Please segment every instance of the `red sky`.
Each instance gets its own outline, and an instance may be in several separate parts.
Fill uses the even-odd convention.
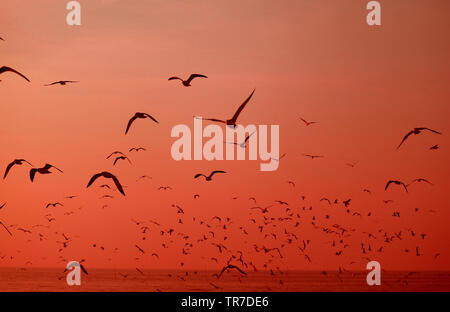
[[[1,66],[10,66],[29,76],[31,84],[9,73],[2,74],[0,116],[1,168],[16,158],[25,158],[38,167],[49,162],[65,172],[37,177],[34,183],[29,182],[27,165],[14,167],[7,178],[0,182],[0,203],[8,202],[0,212],[0,220],[12,227],[13,237],[0,230],[0,256],[7,255],[0,266],[24,266],[28,260],[35,266],[64,266],[68,260],[86,258],[91,267],[111,267],[178,268],[181,261],[191,268],[217,268],[208,258],[217,257],[223,263],[230,255],[220,255],[211,243],[220,241],[218,237],[199,244],[195,243],[209,230],[191,221],[193,217],[209,222],[213,216],[230,217],[234,222],[226,232],[228,249],[245,251],[246,258],[261,266],[270,257],[254,252],[253,245],[275,247],[285,242],[282,233],[286,227],[298,235],[299,241],[284,249],[284,258],[273,260],[284,269],[337,269],[338,265],[365,270],[365,256],[378,260],[384,269],[450,270],[448,177],[450,173],[448,140],[450,108],[449,73],[449,1],[382,1],[382,26],[370,28],[366,23],[366,1],[255,1],[174,1],[82,1],[82,27],[66,26],[65,1],[45,0],[37,2],[2,1],[0,5],[0,34],[6,41],[0,43]],[[255,87],[256,93],[238,120],[243,124],[280,124],[280,153],[287,153],[276,172],[259,172],[259,161],[173,161],[170,154],[172,127],[178,124],[193,125],[192,115],[228,118]],[[250,195],[256,197],[258,206],[272,205],[271,217],[285,216],[284,207],[273,202],[278,199],[288,202],[292,210],[301,214],[301,225],[297,229],[280,221],[274,229],[280,239],[263,238],[249,218],[262,218],[251,207]],[[183,238],[176,234],[170,239],[161,238],[158,227],[153,227],[144,242],[140,230],[130,219],[142,221],[157,220],[164,230],[174,228],[176,232],[191,235],[194,247],[190,256],[182,256]],[[92,174],[103,170],[111,171],[127,186],[125,198],[115,191],[105,192],[96,186],[85,188]],[[355,230],[345,241],[350,245],[340,257],[330,243],[335,238],[311,227],[313,215],[317,225],[331,227],[334,223]],[[133,146],[145,146],[149,151],[129,155],[133,165],[122,162],[114,166],[105,157],[114,150],[126,151]],[[411,185],[409,195],[395,187],[384,193],[386,180],[393,178],[409,182],[417,177],[428,178],[435,186],[420,183]],[[442,136],[426,133],[410,138],[399,151],[394,151],[404,134],[414,127],[430,127],[442,132]],[[137,111],[150,113],[160,121],[159,126],[147,120],[136,122],[128,135],[123,135],[128,119]],[[178,82],[166,80],[173,75],[186,76],[194,72],[206,74],[209,78],[194,80],[192,88],[185,88]],[[319,199],[324,196],[341,201],[352,198],[350,210],[363,213],[362,218],[346,213],[342,203],[331,208]],[[220,169],[229,172],[209,182],[192,179],[195,173]],[[402,231],[403,239],[386,245],[378,229],[391,233]],[[362,256],[360,245],[363,241],[378,247],[385,246],[383,252]],[[307,263],[297,248],[303,239],[312,241],[307,252],[314,262]],[[82,81],[70,86],[43,87],[47,83],[62,79]],[[61,232],[73,238],[68,247],[59,253]],[[171,204],[180,205],[185,210],[184,225],[177,224],[179,216]],[[64,207],[45,209],[47,202],[63,201]],[[323,159],[313,160],[303,157],[302,153],[325,155]],[[309,127],[303,125],[299,117],[319,122]],[[150,181],[135,181],[143,173],[153,177]],[[49,224],[44,216],[50,212],[57,220]],[[170,185],[174,190],[157,191],[161,185]],[[138,252],[135,243],[148,252],[143,257]],[[32,230],[32,235],[17,231],[17,227]],[[372,242],[364,232],[379,234]],[[436,152],[428,149],[435,143],[441,146]],[[63,198],[72,194],[80,196],[70,201]],[[108,192],[114,199],[98,199]],[[392,217],[393,211],[401,211],[401,218]],[[313,211],[302,211],[302,207],[313,205]],[[416,245],[424,256],[415,257]],[[150,256],[153,251],[160,255],[160,261]],[[382,204],[387,198],[395,201],[389,205]],[[358,162],[354,168],[344,165],[350,162]],[[105,247],[105,251],[93,248],[93,244]],[[287,184],[288,179],[296,182],[295,188]],[[418,234],[411,238],[408,229],[412,229]],[[38,223],[51,228],[33,228]],[[39,232],[48,239],[39,241]],[[369,187],[373,195],[362,192]],[[243,235],[240,226],[251,234]],[[195,192],[202,196],[193,200]]]

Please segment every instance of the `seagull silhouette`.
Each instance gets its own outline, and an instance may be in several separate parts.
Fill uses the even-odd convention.
[[[309,122],[304,119],[300,117],[300,119],[304,122],[306,126],[309,126],[313,124],[314,124],[318,123],[313,121],[311,122]]]
[[[25,162],[27,163],[31,166],[34,166],[31,163],[24,159],[15,159],[14,161],[7,165],[4,175],[4,180],[7,177],[8,173],[13,166],[16,165],[22,165],[24,161]]]
[[[114,155],[119,154],[125,156],[127,156],[125,154],[119,151],[115,151],[113,152],[108,156],[105,158],[108,159]]]
[[[223,273],[228,270],[233,269],[237,270],[239,272],[244,275],[247,275],[247,273],[243,271],[243,270],[238,267],[234,265],[230,265],[232,264],[225,266],[218,275],[218,278],[220,278]]]
[[[94,174],[88,183],[86,188],[88,188],[97,178],[102,177],[112,179],[116,186],[119,191],[125,196],[125,194],[122,186],[117,178],[112,174],[108,172],[105,171],[100,173]]]
[[[116,157],[113,163],[113,165],[116,165],[117,161],[120,160],[128,160],[129,163],[132,164],[129,158],[125,156],[118,156],[120,157]]]
[[[139,119],[143,119],[148,118],[152,119],[154,122],[159,123],[157,120],[150,115],[146,113],[137,112],[129,121],[126,129],[125,133],[126,135],[131,125],[135,120],[139,118]]]
[[[225,171],[217,170],[216,171],[212,171],[209,176],[207,176],[203,174],[200,173],[195,175],[194,177],[195,179],[201,176],[205,177],[206,181],[211,181],[214,174],[219,173],[226,173]]]
[[[132,148],[131,149],[130,147],[129,152],[135,151],[137,152],[141,151],[145,151],[148,149],[141,147],[134,147]]]
[[[51,86],[59,84],[63,86],[69,83],[77,83],[80,81],[61,80],[63,81],[57,81],[49,84],[43,85],[46,86]]]
[[[208,78],[207,76],[200,74],[191,74],[189,78],[186,80],[184,80],[178,77],[174,76],[169,78],[168,80],[180,80],[182,82],[183,86],[187,87],[191,86],[190,82],[191,83],[193,79],[198,78]]]
[[[33,183],[36,172],[37,173],[42,174],[49,174],[53,172],[48,171],[52,168],[54,168],[62,173],[63,173],[63,171],[54,166],[50,164],[46,164],[44,167],[40,168],[32,168],[30,171],[30,179]]]
[[[433,185],[433,183],[432,183],[426,179],[422,178],[419,178],[415,179],[410,183],[406,186],[408,186],[416,182],[423,182],[427,183],[431,185]]]
[[[25,76],[19,72],[9,67],[5,66],[1,67],[0,68],[0,74],[7,72],[11,72],[16,74],[20,76],[29,82],[31,81]]]
[[[407,185],[404,183],[400,181],[396,180],[389,180],[386,185],[385,188],[385,192],[388,189],[391,184],[394,184],[403,186],[406,192],[408,192]]]
[[[316,158],[322,158],[325,156],[317,155],[303,154],[303,156],[308,157],[309,157],[313,160]]]
[[[46,206],[47,209],[50,205],[51,206],[56,207],[57,205],[64,206],[64,205],[58,202],[54,203],[48,203]]]
[[[437,131],[433,130],[429,128],[423,127],[419,128],[415,128],[407,133],[403,138],[401,142],[398,146],[397,149],[399,149],[402,144],[412,135],[417,135],[421,133],[421,132],[425,130],[441,135],[441,133]]]
[[[255,91],[256,90],[253,90],[249,97],[241,104],[231,119],[225,121],[223,120],[212,118],[206,118],[203,120],[207,120],[215,122],[223,123],[227,125],[236,127],[236,123],[237,119],[242,111],[245,107],[252,97]]]

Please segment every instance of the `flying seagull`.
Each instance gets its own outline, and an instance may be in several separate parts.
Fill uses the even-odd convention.
[[[101,177],[112,179],[116,186],[119,191],[125,196],[125,194],[122,186],[117,178],[112,174],[108,172],[103,172],[93,175],[89,182],[88,181],[87,188],[98,178]]]
[[[304,119],[300,117],[300,119],[304,122],[306,126],[309,126],[313,124],[314,124],[318,123],[314,121],[310,122],[309,122]]]
[[[46,206],[47,209],[50,205],[51,206],[56,207],[57,205],[64,206],[64,205],[58,202],[54,203],[48,203]]]
[[[159,123],[157,120],[150,115],[146,113],[137,112],[129,121],[125,132],[126,135],[131,125],[135,120],[139,118],[142,119],[149,118],[153,120],[154,122]]]
[[[5,171],[4,176],[4,180],[7,177],[8,173],[13,166],[16,165],[22,165],[24,161],[25,162],[27,163],[31,166],[34,166],[26,160],[24,159],[15,159],[14,161],[9,164],[8,165]]]
[[[142,151],[146,151],[148,149],[141,147],[132,147],[134,148],[130,148],[129,151],[130,152],[134,151],[138,152],[142,150]]]
[[[317,155],[303,154],[303,156],[308,157],[310,157],[312,159],[318,158],[322,158],[325,156]]]
[[[30,179],[33,183],[36,172],[40,174],[48,174],[53,173],[49,171],[49,169],[54,168],[62,173],[63,173],[63,171],[50,164],[46,164],[44,167],[40,168],[32,168],[30,171]]]
[[[129,163],[132,164],[129,158],[125,156],[118,156],[120,157],[116,157],[113,163],[113,165],[116,165],[116,162],[119,160],[128,160]]]
[[[190,82],[191,83],[193,79],[198,78],[208,78],[207,76],[200,74],[191,74],[189,78],[186,80],[184,80],[178,77],[174,76],[169,78],[168,80],[180,80],[185,87],[187,87],[191,86]]]
[[[412,184],[412,183],[419,182],[425,182],[431,185],[433,185],[433,183],[432,183],[426,179],[422,178],[418,178],[416,179],[415,179],[410,183],[406,186],[408,186]]]
[[[201,176],[205,177],[206,181],[211,181],[214,174],[219,173],[226,173],[225,171],[215,170],[217,171],[212,171],[209,176],[207,176],[203,174],[200,173],[195,175],[194,178],[197,178]]]
[[[112,156],[118,154],[125,156],[125,154],[119,151],[115,151],[113,152],[108,156],[105,158],[108,159]]]
[[[394,180],[389,180],[386,185],[385,188],[385,192],[388,189],[391,184],[394,184],[403,186],[406,191],[407,192],[408,192],[407,185],[404,183],[400,181]]]
[[[245,107],[252,97],[255,91],[256,90],[253,90],[249,97],[241,104],[231,119],[225,121],[223,120],[211,118],[207,118],[203,120],[208,120],[210,121],[223,123],[227,125],[236,127],[236,123],[237,119],[242,111]]]
[[[425,130],[441,135],[441,133],[437,131],[433,130],[429,128],[423,127],[419,128],[415,128],[407,133],[404,137],[401,142],[398,146],[397,149],[399,149],[402,144],[410,137],[408,136],[414,135],[412,134],[417,135],[421,133],[421,132]]]
[[[49,84],[43,85],[46,86],[51,86],[59,84],[63,86],[69,83],[77,83],[80,81],[72,81],[68,80],[64,80],[62,81],[57,81]]]
[[[0,74],[7,72],[11,72],[16,74],[20,76],[29,82],[31,81],[25,76],[19,72],[9,67],[5,66],[1,67],[0,68]]]

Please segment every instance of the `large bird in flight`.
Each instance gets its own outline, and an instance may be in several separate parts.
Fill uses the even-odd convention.
[[[46,86],[51,86],[59,84],[63,86],[69,83],[78,83],[79,81],[63,80],[61,81],[57,81],[49,84],[43,85]]]
[[[7,165],[4,175],[4,179],[6,178],[11,168],[15,165],[22,165],[24,161],[25,162],[27,163],[31,166],[34,166],[31,163],[24,159],[15,159],[14,161]]]
[[[407,193],[408,191],[407,186],[404,182],[396,180],[389,180],[386,185],[385,188],[385,192],[388,189],[391,184],[395,184],[398,185],[403,186]]]
[[[7,72],[11,72],[16,74],[20,76],[29,82],[31,81],[25,76],[19,72],[9,67],[5,66],[1,67],[0,68],[0,74]]]
[[[88,181],[87,188],[98,178],[101,177],[112,179],[116,186],[119,191],[125,196],[125,194],[122,186],[116,176],[108,172],[103,172],[93,175],[89,182]]]
[[[209,176],[207,176],[201,173],[195,175],[194,177],[195,179],[201,176],[205,177],[206,181],[211,181],[214,174],[219,173],[226,173],[225,171],[215,170],[217,171],[212,171]]]
[[[242,111],[245,107],[252,97],[255,91],[256,90],[253,90],[249,97],[241,104],[231,119],[225,121],[223,120],[212,118],[206,118],[203,120],[207,120],[215,122],[223,123],[227,125],[236,127],[236,123],[237,119]]]
[[[40,168],[32,168],[30,171],[30,179],[33,183],[36,172],[37,173],[42,174],[48,174],[53,173],[49,171],[51,170],[49,169],[54,168],[62,173],[63,173],[63,171],[50,164],[46,164],[44,167]]]
[[[401,142],[398,146],[397,149],[399,149],[402,144],[412,135],[417,135],[421,133],[421,132],[425,130],[441,135],[441,133],[437,131],[433,130],[429,128],[423,127],[419,128],[415,128],[408,132],[403,138]]]
[[[193,79],[198,78],[208,78],[207,76],[200,74],[191,74],[189,78],[186,80],[184,80],[178,77],[174,76],[169,78],[168,80],[180,80],[182,82],[183,86],[187,87],[191,86],[190,82],[191,83]]]
[[[128,132],[130,127],[135,120],[139,118],[139,119],[143,119],[148,118],[152,119],[154,122],[159,123],[157,120],[150,115],[146,113],[137,112],[129,121],[126,129],[125,134]]]

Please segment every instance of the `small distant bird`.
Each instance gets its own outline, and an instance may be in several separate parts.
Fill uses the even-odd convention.
[[[14,161],[9,164],[8,165],[5,171],[4,176],[4,180],[7,177],[8,173],[13,166],[16,165],[22,165],[24,161],[25,162],[27,163],[31,166],[34,166],[31,163],[24,159],[15,159]]]
[[[217,170],[216,171],[212,171],[209,176],[207,176],[205,175],[200,173],[195,175],[194,177],[195,179],[201,176],[205,177],[206,182],[207,181],[211,181],[214,174],[219,173],[226,173],[225,171]]]
[[[412,135],[417,135],[421,133],[421,132],[425,130],[441,135],[441,133],[437,131],[433,130],[429,128],[423,127],[419,128],[415,128],[406,134],[399,145],[398,145],[397,149],[399,149],[402,144]]]
[[[98,178],[101,177],[112,179],[116,186],[119,191],[125,196],[125,194],[122,186],[116,176],[108,172],[103,172],[93,175],[89,182],[88,181],[87,188]]]
[[[113,163],[113,165],[116,165],[117,161],[120,160],[128,160],[129,163],[132,164],[129,158],[125,156],[118,156],[120,157],[116,157]]]
[[[135,151],[137,152],[142,151],[146,151],[146,149],[142,147],[138,147],[136,148],[132,147],[134,148],[129,149],[129,152]]]
[[[125,156],[127,156],[125,154],[119,151],[115,151],[113,152],[108,156],[105,158],[108,159],[112,156],[118,154]]]
[[[146,113],[137,112],[129,121],[126,129],[125,134],[128,132],[131,125],[135,120],[139,118],[140,119],[150,118],[152,120],[156,123],[160,123],[157,120],[150,115]]]
[[[385,192],[388,189],[391,184],[394,184],[403,186],[406,192],[408,192],[407,185],[404,183],[400,181],[394,180],[389,180],[386,185],[385,188]]]
[[[344,206],[347,207],[348,207],[351,201],[351,199],[349,199],[344,201],[343,202]]]
[[[0,68],[0,74],[7,72],[11,72],[16,74],[20,76],[29,82],[31,81],[25,76],[19,72],[9,67],[5,66],[1,67]]]
[[[50,86],[59,84],[63,86],[69,83],[77,83],[80,81],[72,81],[68,80],[64,80],[62,81],[57,81],[49,84],[43,85],[46,86]]]
[[[245,107],[252,97],[255,91],[256,90],[253,90],[249,97],[241,104],[235,113],[232,118],[225,121],[223,120],[212,118],[206,118],[203,120],[207,120],[215,122],[223,123],[229,126],[233,126],[236,127],[236,123],[237,119],[242,111]]]
[[[64,206],[64,205],[58,202],[54,203],[48,203],[46,206],[47,209],[50,205],[51,206],[56,207],[57,205]]]
[[[430,182],[426,179],[422,178],[419,178],[415,179],[410,183],[406,186],[408,186],[416,182],[423,182],[427,183],[431,185],[432,185],[434,184]]]
[[[191,83],[193,79],[198,78],[208,78],[207,76],[200,74],[191,74],[187,80],[184,80],[178,77],[174,76],[169,78],[168,80],[180,80],[182,82],[183,86],[187,87],[191,86]]]
[[[244,275],[247,275],[247,273],[243,271],[243,270],[238,267],[234,265],[230,265],[232,264],[225,266],[218,275],[218,278],[220,278],[223,273],[228,270],[233,269],[237,270],[239,272]]]
[[[53,172],[48,171],[52,168],[54,168],[62,173],[63,173],[63,171],[50,164],[46,164],[44,167],[40,168],[32,168],[30,171],[30,179],[33,183],[36,172],[37,173],[42,174],[49,174]]]
[[[304,122],[306,126],[309,126],[313,124],[314,124],[318,123],[314,121],[310,122],[309,122],[304,119],[300,117],[300,119]]]
[[[435,150],[439,149],[439,145],[434,145],[430,147],[430,150]]]
[[[314,160],[316,158],[323,158],[324,156],[317,155],[303,154],[304,155],[302,156],[309,157]]]

